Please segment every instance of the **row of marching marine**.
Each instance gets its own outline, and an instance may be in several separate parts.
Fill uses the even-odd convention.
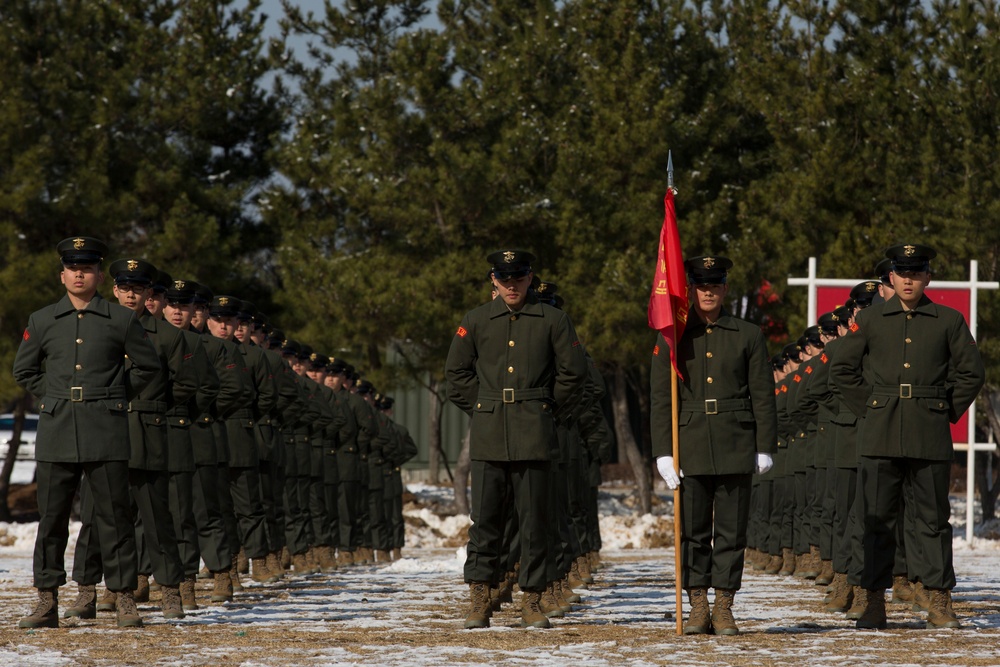
[[[471,519],[464,576],[470,592],[470,606],[463,626],[468,629],[489,627],[492,614],[513,601],[512,592],[515,585],[521,589],[520,620],[522,627],[549,628],[552,618],[564,617],[581,598],[577,591],[593,583],[593,571],[601,566],[597,495],[601,463],[610,462],[611,439],[599,401],[606,387],[578,337],[554,283],[542,281],[534,273],[534,256],[527,251],[510,249],[488,255],[491,299],[465,315],[454,336],[445,367],[451,402],[470,415]]]
[[[780,436],[772,470],[755,478],[750,508],[747,559],[753,569],[770,575],[798,577],[824,587],[824,610],[854,620],[858,629],[884,629],[888,625],[886,591],[891,588],[891,602],[925,613],[927,628],[960,628],[950,593],[955,586],[948,492],[953,449],[950,428],[974,401],[985,380],[984,366],[969,328],[960,312],[933,302],[923,291],[931,280],[934,249],[917,243],[890,247],[875,267],[875,279],[861,282],[844,295],[844,305],[818,317],[818,322],[771,359]]]
[[[825,609],[855,620],[857,629],[887,628],[886,589],[893,588],[892,599],[925,612],[929,628],[959,628],[950,593],[955,585],[948,493],[953,449],[950,428],[974,401],[985,380],[984,367],[971,333],[961,313],[933,302],[925,295],[936,251],[924,245],[906,244],[889,248],[875,270],[880,280],[863,281],[846,294],[844,303],[771,358],[760,328],[732,316],[725,307],[731,259],[714,255],[685,260],[691,312],[676,347],[679,405],[673,406],[671,361],[662,334],[654,345],[651,370],[651,432],[656,466],[670,489],[680,489],[682,582],[691,606],[683,634],[738,635],[734,606],[746,564],[772,575],[797,576],[827,586]],[[677,408],[679,461],[673,458],[673,408]],[[709,588],[716,592],[710,608]]]
[[[67,582],[64,560],[72,505],[79,489],[81,522],[72,571],[78,594],[62,616],[94,620],[100,611],[112,612],[119,628],[143,626],[137,603],[149,602],[151,588],[165,619],[178,619],[201,604],[225,604],[243,589],[241,570],[257,585],[281,586],[284,578],[313,575],[356,564],[383,563],[400,557],[404,538],[401,465],[418,452],[405,428],[392,420],[392,399],[378,393],[345,360],[314,352],[306,345],[287,339],[252,304],[182,277],[169,275],[141,258],[121,258],[107,267],[117,305],[105,300],[98,291],[105,278],[103,263],[109,249],[102,241],[81,235],[58,243],[64,298],[31,314],[14,362],[14,379],[38,399],[39,419],[35,454],[40,518],[34,553],[35,608],[18,622],[21,628],[59,627],[59,587]],[[106,590],[99,598],[97,586],[103,579]],[[210,579],[198,588],[197,577]]]

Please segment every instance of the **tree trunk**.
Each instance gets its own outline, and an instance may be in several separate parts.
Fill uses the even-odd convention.
[[[455,474],[453,482],[454,490],[454,501],[456,512],[463,514],[471,514],[468,493],[468,489],[471,466],[471,426],[462,441],[462,448],[456,466]]]
[[[625,455],[635,477],[640,505],[643,514],[651,513],[651,492],[652,486],[651,467],[641,454],[632,430],[628,400],[628,385],[625,370],[621,365],[616,365],[611,399],[614,417],[614,426],[620,449],[624,449]]]
[[[13,518],[8,505],[8,498],[10,487],[10,480],[21,440],[25,418],[25,414],[28,398],[27,393],[22,393],[16,402],[14,408],[14,416],[11,439],[0,473],[0,521],[10,522]]]
[[[429,387],[430,391],[429,412],[429,440],[428,463],[428,483],[438,485],[441,454],[442,450],[441,441],[441,423],[442,403],[438,390],[439,382],[431,377]]]
[[[994,450],[993,452],[976,453],[976,484],[979,491],[982,513],[982,519],[984,523],[996,518],[996,502],[1000,492],[1000,458]],[[1000,442],[1000,418],[996,406],[1000,399],[1000,393],[989,386],[984,393],[983,407],[995,442]],[[987,471],[987,464],[992,461],[991,469]]]

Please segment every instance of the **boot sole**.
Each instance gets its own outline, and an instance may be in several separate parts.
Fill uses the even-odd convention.
[[[937,624],[927,621],[925,627],[927,629],[956,629],[961,628],[961,624],[957,621],[951,621],[941,624]]]
[[[32,621],[19,621],[18,628],[28,629],[51,628],[59,628],[58,618],[53,621],[36,623]]]
[[[483,629],[491,627],[488,619],[483,621],[466,621],[464,625],[464,629]]]
[[[522,620],[520,624],[522,628],[532,628],[547,629],[552,627],[550,623],[547,618],[543,621],[537,621],[533,623],[527,623]]]
[[[96,619],[96,609],[92,608],[84,611],[68,610],[64,613],[63,618]]]
[[[883,630],[887,629],[887,623],[873,624],[863,624],[859,623],[856,623],[856,629],[863,630]]]
[[[116,605],[108,604],[97,604],[96,611],[114,612],[117,611]]]
[[[143,623],[141,619],[136,620],[127,620],[123,621],[119,620],[117,623],[117,626],[123,628],[139,628],[143,627]]]

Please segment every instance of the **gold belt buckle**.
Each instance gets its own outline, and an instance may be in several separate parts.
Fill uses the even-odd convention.
[[[705,414],[710,415],[718,415],[718,399],[705,399]]]
[[[912,399],[912,384],[900,384],[900,388],[899,397],[902,399]]]
[[[507,404],[515,402],[514,395],[514,388],[504,388],[502,398],[503,403]]]
[[[71,387],[71,395],[70,400],[73,402],[84,402],[83,389],[82,385],[77,387]]]

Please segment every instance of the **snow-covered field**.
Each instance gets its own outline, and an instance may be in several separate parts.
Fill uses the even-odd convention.
[[[287,578],[283,583],[264,586],[252,584],[230,604],[220,607],[207,606],[208,583],[199,584],[199,603],[206,603],[182,621],[165,622],[155,604],[139,605],[147,626],[140,630],[118,630],[111,614],[102,614],[94,621],[65,621],[59,630],[18,631],[16,621],[32,607],[31,558],[35,524],[0,525],[0,665],[43,667],[70,665],[402,665],[418,667],[499,664],[524,665],[903,665],[1000,665],[1000,541],[979,540],[971,547],[956,537],[955,562],[959,583],[954,595],[965,629],[924,631],[922,616],[901,605],[890,605],[890,630],[879,632],[855,631],[851,622],[822,611],[822,589],[802,580],[764,576],[747,570],[734,608],[743,633],[737,637],[676,637],[674,601],[670,506],[667,498],[659,499],[655,516],[635,516],[628,489],[601,489],[601,523],[605,566],[575,612],[554,621],[552,630],[521,630],[514,608],[497,613],[489,630],[462,631],[467,595],[461,576],[468,517],[447,515],[451,489],[409,484],[418,501],[407,505],[408,546],[401,560],[382,567],[359,566],[329,574]],[[61,589],[63,608],[75,597],[75,584]],[[957,498],[955,517],[964,517],[961,498]],[[72,539],[66,561],[71,563]]]

